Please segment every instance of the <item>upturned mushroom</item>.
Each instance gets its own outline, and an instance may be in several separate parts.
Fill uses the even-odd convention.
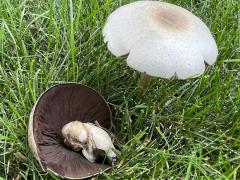
[[[62,136],[63,134],[65,144],[71,148],[76,151],[78,151],[82,150],[82,154],[91,162],[95,162],[98,158],[98,156],[105,156],[106,154],[107,159],[112,163],[116,162],[116,158],[115,149],[110,137],[107,132],[93,124],[89,123],[83,123],[79,121],[73,121],[63,126],[62,131]]]
[[[76,125],[82,122],[76,123],[75,120],[80,120],[84,123],[93,123],[97,121],[101,127],[109,130],[112,126],[111,113],[109,106],[101,95],[91,88],[80,84],[72,83],[66,83],[68,84],[63,84],[52,87],[43,93],[39,98],[32,109],[29,121],[28,136],[28,141],[30,149],[44,171],[49,171],[60,177],[68,179],[82,179],[91,177],[103,171],[109,170],[112,166],[105,161],[101,161],[92,163],[82,156],[81,153],[75,151],[67,147],[64,142],[66,141],[63,135],[67,133],[63,130],[63,134],[61,130],[73,121]],[[92,137],[97,145],[99,140],[103,140],[100,138],[106,138],[104,133],[102,133],[103,137]],[[84,134],[79,137],[84,140]],[[108,156],[113,156],[109,151]],[[76,150],[79,150],[76,145]]]
[[[108,18],[103,30],[104,41],[106,42],[108,48],[112,54],[118,57],[128,54],[127,63],[130,67],[140,72],[141,72],[140,82],[140,86],[146,86],[149,80],[149,76],[158,77],[169,79],[174,77],[178,79],[184,79],[197,77],[204,73],[205,69],[205,63],[211,65],[216,61],[218,53],[217,46],[212,34],[204,22],[189,11],[181,7],[169,3],[154,1],[138,1],[123,6],[115,10]]]

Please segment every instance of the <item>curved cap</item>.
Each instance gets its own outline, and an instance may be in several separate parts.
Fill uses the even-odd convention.
[[[100,172],[111,168],[108,164],[96,163],[92,163],[83,157],[80,152],[76,152],[68,148],[64,144],[64,139],[61,132],[63,126],[72,121],[90,122],[93,123],[96,121],[105,128],[110,129],[112,124],[111,117],[111,112],[109,107],[103,97],[96,91],[84,85],[71,83],[67,84],[63,84],[52,87],[42,94],[34,106],[31,113],[29,122],[28,137],[29,145],[35,157],[38,161],[44,171],[50,171],[59,176],[70,179],[80,179],[90,177],[99,173]]]
[[[170,78],[174,76],[180,79],[184,79],[201,75],[205,69],[205,63],[212,65],[216,60],[218,53],[216,42],[207,26],[197,17],[190,12],[183,8],[172,4],[155,1],[138,1],[123,6],[114,11],[108,18],[103,31],[104,40],[108,45],[108,49],[116,56],[120,56],[128,54],[127,64],[134,69],[152,76],[164,78]]]

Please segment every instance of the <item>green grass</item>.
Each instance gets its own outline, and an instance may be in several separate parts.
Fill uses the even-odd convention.
[[[140,75],[126,66],[125,58],[116,58],[106,49],[101,32],[107,16],[117,7],[131,1],[123,0],[119,1],[107,0],[64,0],[60,1],[24,0],[0,0],[0,179],[10,179],[14,178],[27,179],[50,179],[57,178],[52,175],[41,172],[38,164],[31,154],[27,144],[27,131],[28,119],[32,106],[40,94],[45,90],[55,84],[63,82],[77,82],[85,84],[101,92],[110,104],[113,114],[113,120],[116,127],[117,146],[122,151],[119,167],[98,176],[99,179],[210,179],[240,179],[240,45],[240,27],[239,10],[240,2],[236,0],[203,0],[198,3],[192,0],[175,0],[167,1],[183,6],[202,18],[210,28],[216,38],[220,54],[217,62],[214,66],[208,67],[204,75],[199,78],[183,81],[154,79],[151,83],[149,91],[141,98],[136,84]]]

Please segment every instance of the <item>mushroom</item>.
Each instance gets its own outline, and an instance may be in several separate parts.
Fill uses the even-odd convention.
[[[82,150],[83,155],[91,162],[95,162],[98,158],[98,156],[106,155],[107,159],[111,162],[115,162],[116,158],[115,149],[110,137],[107,132],[93,124],[89,123],[83,123],[79,121],[73,121],[63,126],[62,131],[62,136],[63,134],[65,144],[73,149],[73,150],[78,151]],[[105,154],[101,154],[102,151]]]
[[[73,121],[80,120],[84,123],[93,123],[96,121],[104,128],[109,129],[112,127],[111,112],[109,106],[101,95],[94,90],[84,85],[73,83],[68,83],[66,84],[57,85],[49,89],[42,94],[35,104],[30,115],[28,133],[28,141],[30,149],[44,171],[49,171],[63,178],[72,179],[79,179],[91,177],[103,171],[105,171],[111,168],[110,163],[104,162],[92,163],[82,156],[81,153],[75,151],[67,147],[64,142],[64,138],[62,134],[62,128]],[[95,143],[99,143],[99,139],[95,139]]]
[[[140,86],[146,87],[149,81],[150,76],[168,79],[175,77],[175,78],[182,79],[197,77],[204,73],[205,67],[205,63],[211,65],[215,62],[218,54],[217,45],[209,29],[204,23],[203,21],[184,8],[169,3],[154,1],[138,1],[123,6],[115,10],[108,18],[103,30],[104,41],[112,54],[118,57],[128,54],[127,63],[130,67],[140,72],[141,73],[140,82]]]

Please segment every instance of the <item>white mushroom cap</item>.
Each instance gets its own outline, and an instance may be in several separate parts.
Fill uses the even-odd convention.
[[[216,60],[218,53],[216,42],[207,26],[197,17],[185,9],[181,7],[167,3],[155,1],[138,1],[123,6],[114,11],[108,18],[105,26],[103,30],[104,41],[108,43],[108,49],[116,56],[129,55],[127,59],[127,64],[134,69],[152,76],[167,78],[175,76],[180,79],[184,79],[201,75],[205,69],[205,63],[212,65]]]

